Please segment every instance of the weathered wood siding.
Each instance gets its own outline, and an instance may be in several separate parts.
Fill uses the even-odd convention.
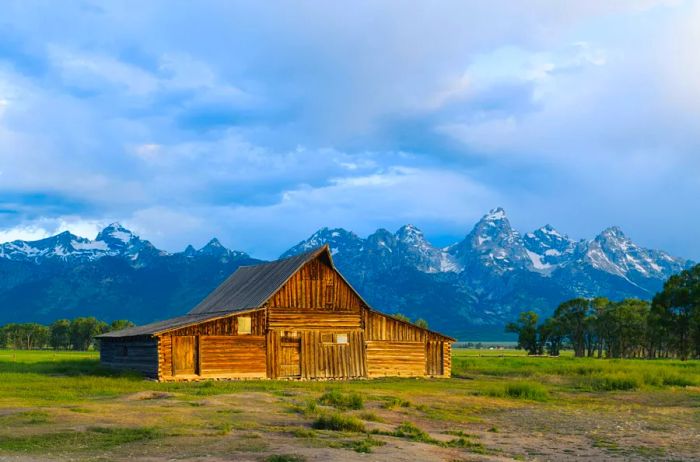
[[[272,378],[302,378],[306,379],[323,378],[350,378],[365,377],[367,373],[364,349],[364,333],[360,330],[315,330],[287,331],[271,330],[267,337],[268,364],[267,375]],[[340,344],[333,341],[338,334],[347,336],[347,343]]]
[[[426,352],[425,343],[420,341],[366,341],[367,365],[368,377],[391,376],[424,376],[426,367]]]
[[[174,378],[174,365],[173,354],[177,342],[173,342],[173,337],[194,337],[196,348],[196,367],[193,374],[178,374],[188,378],[192,378],[209,376],[228,377],[265,377],[265,342],[264,338],[266,317],[264,308],[259,310],[240,313],[186,327],[162,334],[158,338],[158,377],[164,379]],[[238,335],[238,317],[251,317],[251,334]],[[216,351],[216,344],[222,347],[223,351]],[[230,366],[226,364],[227,360],[231,362]],[[232,339],[226,343],[225,338]]]
[[[447,345],[449,359],[449,341],[444,337],[403,321],[398,320],[378,312],[367,309],[363,314],[363,323],[365,328],[367,369],[369,376],[400,375],[411,375],[449,376],[450,372],[449,364],[445,363],[445,345]]]
[[[156,378],[158,375],[158,348],[156,339],[150,337],[144,336],[142,337],[110,338],[100,339],[100,362],[106,366],[117,369],[138,371],[146,376]]]
[[[447,377],[451,377],[451,362],[452,354],[451,349],[452,343],[446,340],[443,344],[443,375]]]
[[[269,316],[269,328],[280,330],[288,329],[305,330],[313,329],[326,330],[351,329],[359,329],[361,326],[361,317],[359,312],[355,313],[347,313],[331,311],[332,310],[314,312],[301,309],[278,309],[271,309]]]
[[[363,304],[361,300],[340,276],[321,258],[316,258],[306,264],[283,285],[269,300],[270,316],[273,316],[278,309],[285,311],[303,310],[310,315],[313,311],[351,313],[359,315]]]
[[[364,336],[362,330],[362,318],[363,302],[331,266],[325,257],[321,256],[307,263],[280,288],[268,301],[268,336],[267,340],[268,362],[267,376],[274,378],[346,378],[366,376],[366,364],[364,350]],[[347,343],[339,344],[332,341],[335,335],[347,335]]]
[[[303,332],[301,349],[302,357],[302,378],[353,378],[366,376],[366,370],[364,350],[364,337],[362,331],[358,330],[353,331],[323,332],[315,330]],[[323,333],[330,337],[336,334],[347,334],[348,343],[340,344],[323,341]]]
[[[425,374],[431,376],[442,376],[444,363],[443,360],[443,342],[430,340],[426,342],[426,367]]]
[[[264,335],[265,331],[265,309],[259,309],[259,310],[244,312],[231,315],[213,320],[175,330],[169,332],[170,335],[211,335],[215,336],[232,335],[237,335],[238,329],[238,318],[242,316],[251,318],[251,335]]]
[[[201,357],[200,368],[200,374],[204,377],[211,376],[230,377],[248,377],[265,378],[266,371],[265,336],[201,336],[199,353]]]

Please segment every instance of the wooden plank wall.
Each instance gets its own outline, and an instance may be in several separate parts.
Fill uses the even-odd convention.
[[[155,378],[158,374],[158,348],[156,340],[149,337],[144,336],[140,337],[112,338],[104,338],[100,340],[100,359],[101,363],[108,367],[125,370],[134,370],[142,373],[146,376]]]
[[[265,336],[254,336],[200,336],[201,375],[205,377],[219,376],[236,378],[241,377],[251,378],[249,377],[264,378],[266,374]]]
[[[364,350],[364,336],[362,330],[331,332],[314,330],[302,332],[302,343],[301,347],[302,359],[302,378],[353,378],[366,376],[366,366]],[[348,334],[348,344],[341,344],[322,342],[322,334],[332,334],[335,333]]]
[[[424,376],[426,371],[426,350],[425,343],[420,341],[366,341],[367,367],[368,377],[393,376]]]
[[[269,330],[266,336],[266,362],[267,378],[279,378],[280,372],[280,368],[279,364],[281,352],[281,334],[279,331]]]
[[[426,375],[433,376],[443,376],[443,342],[433,341],[426,341]]]
[[[199,336],[200,340],[200,347],[206,343],[206,340],[202,341],[205,336],[224,336],[240,338],[247,337],[257,337],[264,338],[266,327],[265,328],[266,316],[265,309],[241,313],[171,331],[158,336],[158,377],[164,379],[168,379],[173,377],[172,343],[172,336]],[[251,334],[238,336],[237,332],[238,328],[237,318],[241,316],[247,316],[251,317]],[[200,365],[204,358],[200,355]],[[262,344],[264,349],[264,341]],[[264,362],[262,366],[264,369]]]
[[[251,335],[264,335],[265,331],[265,309],[259,309],[259,310],[240,313],[190,326],[168,332],[171,335],[182,335],[186,336],[193,335],[211,335],[215,336],[232,335],[237,335],[238,325],[237,320],[239,316],[251,317]]]
[[[311,312],[300,309],[284,309],[278,308],[270,311],[269,316],[269,328],[281,330],[289,329],[298,330],[321,329],[328,330],[349,329],[359,329],[361,326],[361,317],[359,312],[355,313],[346,313],[330,311]]]
[[[401,321],[384,314],[366,309],[363,314],[366,340],[385,340],[408,341],[426,341],[430,340],[437,341],[444,341],[446,338],[423,329],[406,322]]]
[[[344,280],[320,257],[305,264],[276,294],[272,296],[268,302],[271,312],[278,308],[312,310],[334,311],[359,313],[363,305],[361,300]]]
[[[384,314],[366,309],[363,314],[363,321],[367,343],[367,369],[370,376],[385,375],[423,375],[440,376],[449,375],[450,368],[445,366],[445,345],[449,346],[450,342],[444,337],[413,325],[393,318]],[[400,356],[400,348],[407,348],[405,357]],[[417,354],[416,345],[420,345],[423,354]],[[422,370],[420,374],[416,372]]]

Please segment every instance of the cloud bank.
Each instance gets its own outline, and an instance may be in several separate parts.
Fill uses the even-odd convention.
[[[700,126],[700,3],[679,1],[533,2],[360,2],[356,3],[280,2],[273,8],[257,2],[74,2],[54,3],[8,2],[0,20],[0,240],[40,237],[66,228],[90,236],[103,224],[119,220],[167,250],[179,250],[189,243],[201,245],[215,234],[227,245],[271,258],[321,226],[343,226],[363,233],[413,222],[438,241],[459,238],[489,207],[505,206],[517,228],[526,230],[549,222],[575,237],[587,237],[612,224],[620,225],[638,242],[699,260]]]

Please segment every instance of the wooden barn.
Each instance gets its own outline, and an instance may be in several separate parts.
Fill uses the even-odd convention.
[[[136,370],[159,380],[194,380],[208,378],[339,379],[390,376],[422,376],[449,377],[451,370],[451,345],[454,339],[382,313],[371,308],[335,268],[328,245],[299,255],[268,263],[241,267],[185,316],[99,335],[102,364],[115,368]]]

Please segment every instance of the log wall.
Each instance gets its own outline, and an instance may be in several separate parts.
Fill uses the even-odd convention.
[[[397,375],[409,375],[450,376],[450,342],[447,338],[411,324],[372,310],[365,309],[362,316],[367,344],[367,369],[370,376]],[[406,355],[402,357],[401,352],[405,347]],[[418,344],[423,352],[417,352]]]
[[[200,375],[204,377],[249,377],[264,378],[266,373],[265,336],[244,336],[200,336]]]
[[[102,364],[108,367],[117,369],[138,371],[148,377],[156,378],[158,375],[158,348],[156,339],[144,336],[142,337],[108,338],[100,338],[100,360]]]
[[[188,336],[196,336],[196,356],[197,368],[192,378],[208,376],[227,377],[265,377],[265,340],[264,340],[266,316],[264,308],[259,310],[240,313],[167,332],[158,336],[158,377],[162,379],[170,379],[175,378],[173,374],[173,337]],[[238,318],[243,316],[251,318],[251,334],[238,335]],[[215,343],[222,347],[222,351],[216,351]],[[224,365],[225,361],[231,361],[231,366]],[[225,338],[231,339],[228,343]],[[255,367],[250,363],[255,362]],[[247,348],[251,350],[243,352]]]
[[[443,375],[447,377],[451,377],[451,359],[452,355],[451,350],[451,342],[445,341],[443,344]]]
[[[424,376],[426,372],[426,350],[425,343],[420,341],[366,341],[367,369],[368,377],[392,376]]]

